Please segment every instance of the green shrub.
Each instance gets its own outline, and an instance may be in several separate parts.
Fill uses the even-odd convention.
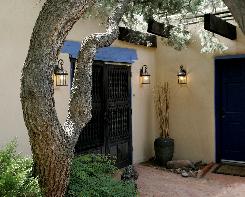
[[[71,170],[70,183],[68,187],[67,194],[68,197],[134,197],[138,195],[133,182],[126,182],[117,180],[113,178],[113,174],[118,169],[114,166],[114,162],[108,157],[100,155],[86,155],[77,157],[74,159]],[[32,159],[26,158],[16,153],[16,141],[13,141],[0,150],[0,197],[41,197],[41,194],[37,179],[32,176],[32,168],[33,164]]]
[[[16,153],[16,141],[12,141],[12,142],[8,144],[1,150],[0,151],[0,196],[3,197],[37,197],[41,196],[40,194],[40,190],[39,188],[37,179],[32,177],[32,166],[33,164],[31,159],[27,158],[24,157],[19,154]]]
[[[125,182],[117,180],[112,177],[113,173],[118,169],[114,166],[114,162],[109,159],[108,157],[100,155],[83,155],[85,156],[80,156],[74,159],[73,162],[71,171],[70,182],[67,192],[67,197],[132,197],[137,196],[137,192],[135,186],[133,182]]]

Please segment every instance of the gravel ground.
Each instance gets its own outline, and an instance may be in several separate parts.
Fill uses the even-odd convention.
[[[179,175],[150,167],[141,165],[136,165],[136,169],[139,173],[139,177],[137,181],[139,192],[140,190],[140,197],[245,197],[245,177],[239,177],[209,173],[204,177],[200,179],[194,178],[184,178]]]

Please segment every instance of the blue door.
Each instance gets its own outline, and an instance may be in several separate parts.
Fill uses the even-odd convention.
[[[216,60],[216,69],[218,65],[219,75],[218,80],[220,80],[219,84],[219,90],[216,90],[216,94],[220,94],[220,98],[218,103],[219,107],[216,107],[216,120],[218,121],[219,127],[218,134],[215,136],[219,138],[217,143],[219,144],[217,151],[221,161],[232,161],[245,162],[245,58],[235,58],[229,59]]]

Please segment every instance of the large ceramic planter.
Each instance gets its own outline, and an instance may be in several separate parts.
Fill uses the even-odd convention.
[[[174,140],[170,138],[162,138],[160,137],[156,139],[154,143],[155,157],[155,159],[158,164],[162,166],[165,166],[167,162],[172,160],[174,151]]]

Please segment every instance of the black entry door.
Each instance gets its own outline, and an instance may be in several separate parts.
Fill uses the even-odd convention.
[[[220,96],[221,94],[220,103],[220,107],[218,113],[220,125],[219,132],[217,136],[219,141],[219,146],[218,148],[220,159],[224,161],[236,161],[245,162],[245,58],[237,58],[235,59],[225,59],[217,61],[218,66],[220,71]]]
[[[132,163],[132,141],[131,108],[131,67],[127,65],[118,65],[111,63],[106,63],[99,61],[95,61],[93,65],[93,69],[92,73],[93,77],[92,96],[92,118],[82,131],[76,146],[76,153],[79,154],[90,153],[109,154],[117,158],[117,167],[124,167]]]

